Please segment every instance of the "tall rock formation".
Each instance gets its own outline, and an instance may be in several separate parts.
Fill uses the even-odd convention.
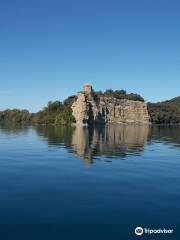
[[[76,120],[76,124],[80,125],[85,124],[88,122],[89,116],[89,103],[87,102],[86,95],[84,93],[80,92],[78,93],[78,97],[76,101],[76,102],[73,103],[72,108],[73,112],[73,116],[74,116]]]
[[[110,123],[119,124],[125,123],[126,124],[150,124],[150,119],[147,108],[147,103],[140,101],[136,101],[124,99],[117,99],[117,98],[101,96],[97,98],[95,97],[92,86],[90,84],[86,84],[83,91],[79,92],[78,95],[77,100],[73,103],[72,107],[73,115],[76,120],[76,124],[80,125],[95,124],[106,124]]]

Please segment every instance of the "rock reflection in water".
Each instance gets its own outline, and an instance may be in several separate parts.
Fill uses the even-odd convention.
[[[94,157],[103,155],[109,158],[115,157],[119,157],[124,158],[129,154],[136,154],[143,150],[144,145],[146,142],[148,137],[149,127],[147,126],[118,126],[110,125],[102,128],[94,128],[90,129],[81,127],[76,127],[73,133],[72,138],[72,145],[78,156],[83,159],[88,164],[93,163],[93,159]]]
[[[165,144],[171,144],[171,146],[180,147],[180,127],[178,126],[165,127],[161,126],[155,126],[149,127],[145,125],[144,126],[122,125],[115,125],[103,126],[96,128],[79,127],[55,126],[36,126],[6,125],[2,125],[0,128],[0,136],[3,137],[3,135],[27,135],[27,133],[30,137],[34,134],[37,135],[42,139],[48,142],[49,147],[53,146],[66,148],[68,152],[76,153],[79,158],[84,160],[87,164],[91,164],[96,157],[103,156],[107,158],[116,158],[125,159],[127,155],[131,154],[136,155],[141,153],[147,141],[150,144],[155,141],[159,141]]]
[[[96,157],[100,156],[104,156],[108,158],[118,158],[125,159],[126,156],[130,154],[138,154],[142,151],[145,144],[148,138],[149,126],[145,125],[144,126],[122,125],[111,125],[107,126],[102,126],[97,128],[77,127],[46,127],[40,126],[36,127],[37,133],[47,139],[49,146],[61,146],[65,147],[70,152],[75,152],[79,158],[84,160],[86,164],[91,164]]]
[[[76,127],[73,133],[72,138],[72,146],[75,151],[79,157],[83,159],[87,164],[91,164],[92,162],[92,155],[91,142],[89,130],[88,128],[79,126],[80,127]]]

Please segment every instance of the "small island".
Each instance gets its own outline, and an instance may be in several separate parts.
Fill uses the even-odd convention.
[[[149,124],[172,125],[180,125],[180,96],[167,101],[155,103],[145,102],[144,98],[138,94],[134,93],[128,93],[124,90],[116,90],[108,89],[103,92],[94,90],[91,84],[88,83],[83,86],[83,90],[74,95],[70,96],[62,102],[58,101],[52,102],[50,101],[46,107],[36,113],[31,113],[27,110],[13,109],[7,109],[3,111],[0,111],[0,124],[22,124],[45,125],[80,125],[115,124]]]

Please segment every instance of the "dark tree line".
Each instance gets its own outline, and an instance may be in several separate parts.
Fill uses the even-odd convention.
[[[26,110],[12,109],[13,110],[8,109],[4,111],[0,111],[0,123],[7,123],[7,124],[11,123],[16,124],[16,123],[21,124],[30,123],[31,121],[31,116],[33,116],[29,113],[30,112]]]
[[[178,97],[171,100],[157,103],[148,103],[148,110],[151,118],[151,122],[157,124],[180,124],[180,97]]]
[[[10,110],[1,111],[0,114],[0,123],[2,124],[6,123],[7,124],[11,123],[16,124],[27,124],[48,125],[63,125],[70,124],[74,121],[74,117],[72,115],[72,111],[70,105],[70,103],[63,103],[59,101],[54,101],[56,102],[49,102],[47,106],[42,110],[36,113],[30,113],[26,110],[20,110],[16,109]]]

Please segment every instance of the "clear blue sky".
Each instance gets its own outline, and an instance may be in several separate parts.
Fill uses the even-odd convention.
[[[160,101],[180,95],[180,0],[174,0],[0,0],[0,109],[11,108],[26,108],[32,111],[37,111],[47,104],[48,100],[62,100],[81,89],[84,82],[91,82],[96,90],[104,90],[108,88],[117,89],[125,89],[129,92],[141,93],[147,101]]]

